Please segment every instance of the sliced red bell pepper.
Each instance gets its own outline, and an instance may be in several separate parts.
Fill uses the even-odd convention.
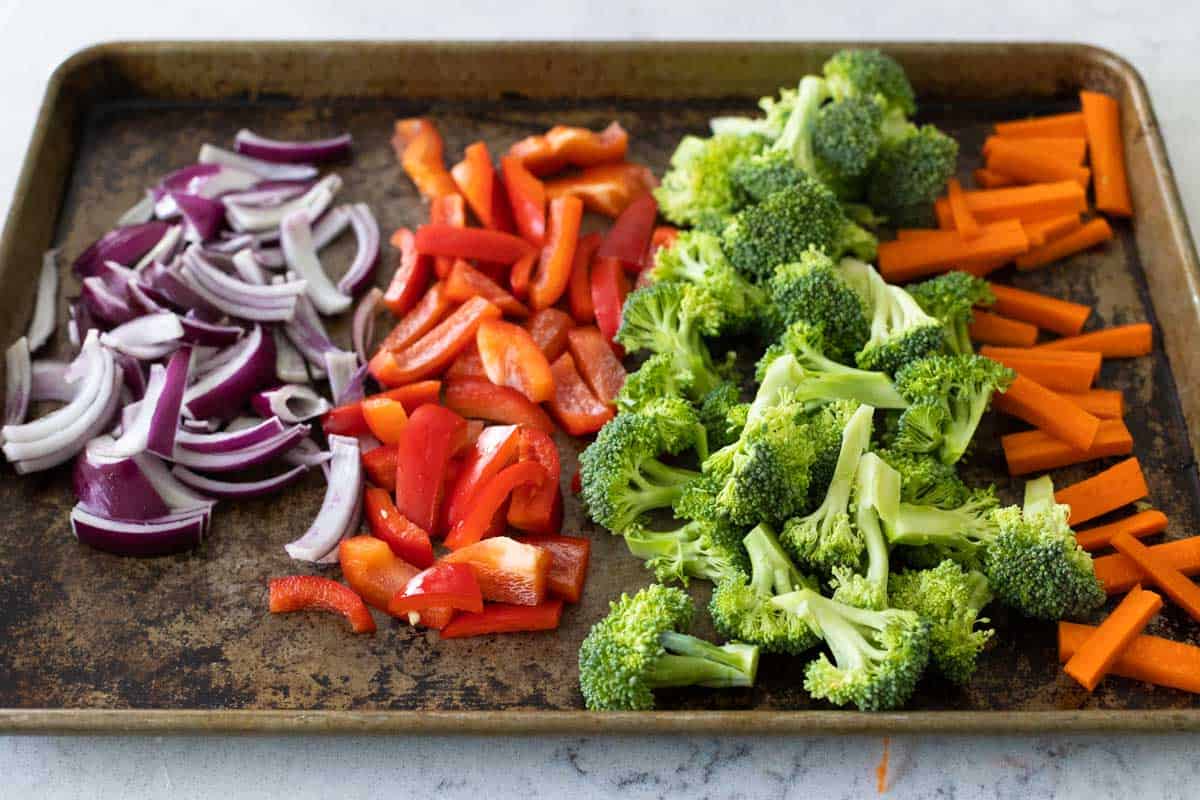
[[[401,316],[408,312],[416,303],[427,289],[430,277],[431,266],[429,257],[419,254],[416,249],[414,236],[408,228],[400,228],[391,236],[391,245],[400,252],[395,272],[382,298],[384,303],[394,315]]]
[[[551,200],[549,208],[549,222],[546,240],[529,286],[529,300],[535,310],[551,306],[562,296],[568,285],[582,218],[583,206],[580,199],[568,196]]]
[[[368,487],[364,493],[364,513],[370,530],[375,537],[385,542],[395,555],[418,568],[424,568],[433,564],[435,559],[429,533],[400,512],[392,500],[392,495],[382,487]]]
[[[397,324],[381,344],[381,349],[402,350],[417,340],[440,322],[455,306],[446,296],[441,282],[433,284],[417,303]]]
[[[506,316],[523,319],[529,316],[529,309],[494,281],[462,259],[457,259],[444,282],[446,295],[452,300],[460,302],[476,296],[483,297],[496,305]]]
[[[386,612],[391,598],[405,586],[420,570],[394,554],[386,542],[372,536],[356,536],[344,540],[339,544],[338,557],[343,576],[347,583],[367,604]]]
[[[519,237],[505,232],[480,228],[459,228],[451,225],[430,223],[417,228],[415,239],[418,251],[430,255],[482,260],[508,264],[514,263],[536,249]]]
[[[550,478],[544,467],[539,462],[517,462],[506,467],[480,486],[472,493],[468,502],[466,515],[454,522],[444,541],[445,546],[453,550],[457,550],[480,541],[503,504],[516,487],[528,484],[541,488]]]
[[[517,229],[523,238],[539,248],[544,244],[546,230],[545,207],[546,202],[544,185],[521,162],[519,158],[512,156],[504,156],[501,160],[501,169],[509,202]]]
[[[475,343],[471,342],[461,351],[444,373],[444,378],[448,381],[466,378],[488,380],[478,348]]]
[[[534,252],[523,257],[514,264],[509,274],[509,283],[513,293],[516,297],[522,300],[528,299],[530,283],[534,269],[537,265],[540,253]]]
[[[479,221],[487,228],[495,228],[492,204],[494,188],[495,174],[490,153],[485,143],[480,140],[466,147],[463,160],[453,166],[450,171],[459,191]]]
[[[310,574],[270,579],[269,584],[269,610],[273,613],[284,613],[307,610],[323,610],[341,614],[350,624],[354,633],[373,633],[376,629],[375,622],[361,597],[348,587],[329,579]]]
[[[567,166],[585,167],[622,161],[628,149],[628,135],[618,122],[614,121],[602,131],[596,132],[581,127],[555,126],[542,135],[528,137],[510,146],[509,155],[516,158],[534,175],[543,176],[557,172]]]
[[[572,318],[566,313],[555,307],[549,307],[536,312],[525,324],[525,328],[549,361],[555,360],[567,348],[567,334],[574,324]]]
[[[445,224],[460,228],[466,228],[465,202],[461,194],[456,192],[430,200],[429,223]],[[439,256],[434,259],[434,270],[438,279],[444,279],[449,272],[455,259],[448,256]]]
[[[443,400],[444,406],[466,417],[486,420],[498,423],[528,425],[551,434],[554,430],[553,423],[545,411],[518,391],[509,387],[496,385],[485,379],[462,379],[447,381]]]
[[[551,561],[548,577],[548,594],[573,603],[579,602],[586,579],[590,555],[590,540],[586,538],[566,536],[532,536],[521,539],[526,543],[539,547],[550,553]]]
[[[460,613],[440,631],[439,639],[465,638],[490,634],[555,630],[560,624],[563,604],[561,600],[550,600],[535,606],[523,606],[501,603],[487,603],[480,613]]]
[[[410,415],[416,408],[426,404],[437,404],[441,388],[441,380],[426,380],[416,382],[384,391],[380,395],[400,402],[403,406],[406,413]]]
[[[444,556],[441,563],[468,564],[473,570],[484,598],[492,602],[502,602],[528,606],[537,605],[545,599],[551,555],[541,548],[525,544],[503,535],[482,540],[464,547]],[[522,466],[518,464],[507,469],[512,470]]]
[[[393,596],[388,605],[388,612],[394,616],[407,617],[411,623],[431,627],[443,627],[449,620],[450,615],[444,613],[425,615],[430,611],[449,609],[476,612],[482,611],[483,605],[480,587],[473,571],[467,564],[437,563],[413,577],[404,588]]]
[[[394,492],[397,455],[395,445],[380,445],[362,453],[361,460],[370,483],[390,494]]]
[[[550,478],[542,487],[526,486],[519,487],[513,491],[507,517],[508,524],[521,531],[540,534],[557,534],[561,528],[562,518],[562,501],[559,483],[561,465],[558,450],[551,437],[543,431],[523,426],[518,436],[520,461],[534,461],[542,465]]]
[[[486,320],[500,318],[501,312],[495,305],[480,297],[474,297],[468,300],[434,328],[403,351],[395,352],[382,348],[369,365],[372,376],[382,385],[395,386],[425,379],[443,370],[474,337],[480,323]]]
[[[564,354],[551,366],[556,388],[554,399],[549,402],[549,409],[562,428],[570,435],[581,436],[597,432],[608,421],[614,416],[613,407],[600,400],[583,381],[576,369],[572,356],[569,352]]]
[[[568,345],[576,366],[593,393],[603,402],[609,404],[614,403],[617,395],[624,384],[627,373],[620,360],[617,359],[610,345],[599,329],[593,326],[573,328],[568,335]]]
[[[326,434],[336,434],[350,436],[360,436],[370,432],[363,414],[361,400],[333,408],[322,417],[322,426]],[[418,406],[430,403],[437,404],[440,394],[441,382],[437,380],[426,380],[394,388],[372,396],[386,398],[400,402],[406,414],[410,415]]]
[[[408,420],[408,416],[401,402],[381,395],[375,395],[361,401],[362,412],[368,428],[373,436],[383,444],[395,444],[399,439],[400,435]]]
[[[620,327],[623,304],[629,291],[628,281],[620,261],[615,259],[595,258],[592,264],[592,297],[595,310],[596,323],[602,334],[613,346],[618,357],[623,357],[625,351],[613,340]]]
[[[672,247],[677,239],[679,234],[678,229],[672,226],[666,225],[655,226],[651,239],[649,257],[648,263],[652,266],[655,255],[659,249]]]
[[[424,117],[396,120],[392,145],[403,168],[423,196],[433,198],[455,193],[456,186],[444,163],[444,147],[442,139],[434,124]]]
[[[637,272],[644,268],[658,211],[657,202],[649,191],[634,199],[623,211],[608,232],[596,253],[597,257],[618,259],[631,271]]]
[[[454,483],[447,493],[443,509],[441,530],[448,530],[466,515],[470,499],[475,492],[501,470],[517,461],[520,442],[517,425],[496,425],[484,428],[474,446],[466,451],[461,469]]]
[[[476,336],[476,342],[487,377],[494,384],[511,387],[519,391],[531,401],[537,403],[548,401],[555,393],[549,362],[527,330],[517,325],[499,320],[487,320],[480,324]]]
[[[651,171],[643,165],[628,163],[621,163],[593,167],[583,170],[575,175],[546,182],[545,188],[548,201],[563,196],[575,196],[581,199],[587,210],[615,218],[636,198],[656,187],[658,183]]]
[[[460,450],[456,456],[456,460],[461,461],[463,456],[472,449],[486,427],[486,423],[481,420],[467,420],[467,431],[465,439]],[[461,468],[461,463],[457,466]],[[457,471],[454,476],[457,477]]]
[[[492,206],[493,224],[491,228],[508,233],[519,233],[516,226],[511,206],[504,176],[501,172],[494,172]]]
[[[572,316],[577,323],[583,325],[592,323],[596,317],[592,298],[591,279],[591,266],[594,255],[603,240],[599,233],[593,232],[580,238],[577,245],[567,292],[568,307]]]
[[[459,450],[466,435],[466,421],[451,410],[435,405],[423,405],[415,411],[403,431],[397,446],[396,506],[400,513],[426,531],[434,529],[442,500],[444,475],[450,458]]]

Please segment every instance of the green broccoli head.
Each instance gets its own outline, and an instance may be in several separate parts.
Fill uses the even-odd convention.
[[[724,311],[710,293],[696,285],[674,281],[663,281],[648,285],[629,294],[623,308],[621,325],[616,335],[617,341],[631,351],[646,350],[656,354],[668,354],[674,357],[676,370],[691,376],[693,397],[697,399],[723,381],[721,369],[714,363],[703,336],[716,334],[720,328]]]
[[[699,414],[700,420],[706,430],[709,447],[715,450],[730,445],[739,438],[746,424],[749,407],[749,403],[742,402],[740,389],[736,383],[727,381],[720,384],[702,398]]]
[[[688,401],[676,396],[669,396],[656,399],[644,404],[638,413],[657,427],[661,445],[666,453],[675,455],[691,449],[701,461],[708,457],[707,431],[701,423],[698,412]]]
[[[886,283],[871,265],[852,259],[843,259],[838,266],[844,280],[858,293],[866,308],[870,326],[870,335],[867,342],[855,357],[859,366],[864,369],[893,374],[906,363],[939,351],[943,348],[944,336],[942,327],[938,320],[924,312],[916,302],[903,288]]]
[[[909,117],[916,113],[915,93],[902,66],[891,57],[876,49],[844,49],[836,53],[824,64],[823,71],[829,90],[836,102],[852,98],[878,99],[889,108]]]
[[[727,116],[715,117],[710,120],[710,129],[715,136],[727,134],[745,136],[755,135],[764,137],[767,141],[774,141],[780,136],[789,117],[797,102],[799,92],[794,88],[786,87],[781,89],[778,96],[766,96],[759,99],[758,104],[765,116],[756,118],[745,116]]]
[[[994,304],[995,298],[986,280],[961,271],[952,271],[907,287],[907,291],[924,311],[942,322],[946,339],[946,349],[953,354],[970,354],[974,352],[968,329],[973,317],[974,306]]]
[[[957,171],[958,143],[930,124],[919,127],[907,126],[904,133],[893,141],[885,141],[881,147],[878,159],[867,185],[867,200],[870,205],[897,227],[931,227],[935,226],[934,202],[944,191],[947,182]]]
[[[946,559],[931,569],[909,570],[891,575],[889,582],[889,600],[892,607],[915,612],[930,624],[930,656],[934,666],[946,677],[958,684],[965,684],[975,671],[978,656],[994,634],[994,629],[976,627],[989,621],[979,616],[992,597],[986,576],[977,571],[968,571],[953,561]]]
[[[635,412],[653,401],[668,397],[690,396],[692,380],[690,373],[680,370],[672,353],[661,353],[650,357],[635,371],[628,375],[616,399],[618,410],[628,412]]]
[[[797,166],[790,152],[777,149],[769,149],[762,152],[740,160],[733,165],[730,176],[735,187],[753,202],[760,202],[772,194],[800,182],[806,173]]]
[[[653,531],[637,526],[624,534],[631,554],[645,560],[647,568],[653,571],[658,581],[665,583],[677,581],[686,585],[692,577],[715,583],[730,580],[741,580],[749,573],[750,563],[741,542],[743,529],[730,525],[726,520],[693,520],[673,530]]]
[[[720,308],[720,317],[716,332],[722,334],[744,332],[756,323],[762,312],[764,297],[762,290],[748,281],[732,265],[721,250],[721,242],[718,236],[702,231],[683,231],[671,247],[659,250],[650,276],[656,281],[679,281],[693,284],[706,291]]]
[[[719,688],[752,686],[757,675],[758,647],[735,643],[719,646],[686,634],[694,614],[691,598],[681,590],[654,584],[632,596],[624,595],[610,604],[610,614],[593,627],[581,645],[579,657],[580,687],[589,710],[650,710],[655,707],[654,690],[667,687],[702,686]]]
[[[863,196],[867,177],[875,163],[882,141],[883,109],[875,99],[870,97],[855,97],[823,106],[818,115],[813,134],[813,149],[817,165],[817,176],[843,200],[854,200]]]
[[[773,311],[785,327],[799,322],[808,323],[820,331],[826,355],[836,361],[849,363],[869,338],[869,327],[862,299],[844,280],[832,259],[819,250],[809,249],[796,261],[777,266],[766,287]]]
[[[897,516],[899,508],[899,474],[872,453],[864,453],[859,460],[855,480],[853,498],[854,525],[863,541],[866,557],[865,570],[860,571],[850,564],[833,566],[830,584],[835,590],[834,600],[865,608],[882,608],[886,606],[890,556],[886,532],[890,521]]]
[[[894,447],[876,451],[876,454],[901,475],[901,502],[918,505],[928,505],[949,509],[964,505],[972,492],[960,478],[954,464],[945,464],[935,457]]]
[[[731,166],[738,161],[762,150],[767,143],[763,137],[756,135],[744,136],[724,134],[706,139],[687,135],[679,143],[661,183],[653,192],[663,216],[678,225],[693,226],[718,231],[725,219],[744,205],[744,200],[730,179]]]
[[[950,508],[901,502],[892,515],[884,520],[884,529],[889,543],[902,550],[910,563],[935,564],[948,558],[971,569],[979,568],[988,549],[994,541],[999,531],[994,515],[998,502],[993,488],[970,490],[963,504]]]

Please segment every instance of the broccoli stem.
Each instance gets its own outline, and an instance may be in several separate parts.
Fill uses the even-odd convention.
[[[656,459],[649,459],[641,464],[641,470],[642,476],[639,476],[639,487],[647,489],[663,489],[674,492],[680,487],[698,477],[700,473],[689,469],[667,465]]]
[[[955,463],[963,456],[969,447],[976,431],[979,421],[986,410],[991,396],[990,389],[972,394],[969,400],[959,400],[954,402],[949,423],[944,432],[940,452],[943,463]]]
[[[751,567],[751,576],[750,586],[753,591],[761,596],[767,597],[792,591],[803,585],[802,577],[793,565],[770,529],[764,525],[759,525],[746,535],[743,542],[749,556]]]
[[[665,632],[659,635],[659,641],[668,652],[658,658],[644,678],[650,688],[697,686],[716,688],[753,686],[758,664],[758,648],[735,643],[718,646],[699,638],[676,632]]]
[[[1024,513],[1034,513],[1048,509],[1055,504],[1053,481],[1047,474],[1027,482],[1025,486],[1024,499]]]
[[[875,509],[865,507],[860,504],[856,517],[856,523],[866,545],[868,564],[866,579],[870,584],[879,588],[880,598],[886,598],[887,584],[889,569],[889,550],[887,540],[880,526],[879,518]]]
[[[773,145],[773,149],[782,149],[790,152],[797,167],[810,175],[815,173],[815,159],[812,142],[812,132],[820,106],[828,98],[828,89],[824,79],[812,75],[803,77],[798,87],[796,102],[779,137]]]

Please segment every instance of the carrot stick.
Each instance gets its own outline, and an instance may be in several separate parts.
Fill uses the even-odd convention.
[[[1092,167],[1095,173],[1095,202],[1097,209],[1108,214],[1127,217],[1132,216],[1132,206],[1128,186],[1121,129],[1119,103],[1113,98],[1097,92],[1081,91],[1080,96]]]
[[[1177,605],[1187,612],[1194,619],[1200,621],[1200,588],[1176,568],[1173,563],[1127,534],[1118,534],[1112,538],[1112,546],[1121,554],[1128,558]]]
[[[972,340],[985,344],[1027,348],[1036,343],[1038,332],[1037,326],[1024,322],[1015,320],[987,311],[976,311],[969,325],[969,333]]]
[[[1029,241],[1031,250],[1042,246],[1046,243],[1046,238],[1042,229],[1037,223],[1022,223],[1026,236]]]
[[[1007,256],[995,258],[975,261],[964,261],[959,266],[961,270],[980,278],[985,278],[992,273],[1011,262],[1012,258]]]
[[[1087,209],[1086,192],[1076,181],[1069,180],[1050,183],[1042,183],[996,189],[973,190],[964,193],[970,210],[980,224],[1013,219],[1017,219],[1025,223],[1034,222],[1073,213],[1084,213]],[[939,227],[947,228],[952,226],[948,199],[943,196],[936,201],[935,208],[939,221]]]
[[[1065,664],[1064,671],[1089,691],[1093,691],[1133,640],[1137,638],[1162,607],[1162,598],[1154,592],[1135,587],[1115,609],[1075,651]]]
[[[973,177],[976,184],[985,189],[1000,188],[1016,185],[1016,183],[1013,179],[985,168],[978,168],[973,171]]]
[[[944,230],[931,228],[904,228],[896,230],[896,239],[904,241],[917,240],[932,238],[936,240],[940,234],[944,234]]]
[[[1059,490],[1055,494],[1055,502],[1071,506],[1071,511],[1068,524],[1075,525],[1083,523],[1123,506],[1148,496],[1149,492],[1138,459],[1130,458],[1094,476]]]
[[[1006,392],[993,396],[993,405],[997,410],[1028,422],[1044,432],[1070,445],[1077,450],[1086,451],[1092,447],[1102,422],[1094,416],[1065,400],[1050,390],[1022,375],[1018,375]]]
[[[1049,470],[1111,456],[1129,455],[1134,447],[1132,437],[1122,420],[1102,420],[1092,447],[1087,451],[1080,451],[1040,430],[1025,431],[1000,437],[1010,475],[1015,476]]]
[[[1200,694],[1200,647],[1153,636],[1141,635],[1133,639],[1109,668],[1109,674]],[[1097,629],[1091,626],[1060,621],[1058,633],[1059,655],[1060,662],[1066,662]]]
[[[1042,220],[1024,223],[1028,235],[1040,236],[1043,244],[1062,237],[1082,227],[1083,223],[1079,213],[1070,213]]]
[[[1040,328],[1064,336],[1078,335],[1092,312],[1091,307],[1012,287],[991,283],[990,287],[995,297],[991,310],[1006,317],[1030,323]]]
[[[1082,393],[1070,393],[1058,392],[1059,396],[1075,404],[1086,411],[1101,419],[1121,419],[1124,414],[1124,406],[1123,395],[1119,390],[1099,389],[1092,389]]]
[[[967,205],[964,193],[961,184],[957,178],[951,178],[947,184],[948,200],[954,221],[954,226],[964,241],[970,241],[979,237],[983,231]]]
[[[1122,553],[1102,556],[1093,560],[1095,573],[1108,594],[1126,593],[1132,586],[1147,580],[1146,574],[1134,561]],[[1171,541],[1148,548],[1151,553],[1187,576],[1200,575],[1200,535]]]
[[[1095,378],[1096,369],[1093,365],[1081,360],[1047,360],[1010,355],[1006,353],[995,353],[1000,348],[992,349],[986,347],[981,349],[981,354],[999,362],[1030,379],[1055,392],[1078,393],[1088,392]]]
[[[1049,264],[1107,241],[1114,237],[1108,222],[1101,218],[1096,218],[1083,225],[1078,229],[1019,256],[1015,259],[1018,270],[1029,270]]]
[[[999,138],[994,141],[991,152],[986,161],[986,167],[990,170],[1006,175],[1022,183],[1039,183],[1071,180],[1077,182],[1081,187],[1086,189],[1091,177],[1090,169],[1060,158],[1055,155],[1029,149],[1013,139]]]
[[[1112,327],[1081,335],[1060,339],[1037,346],[1036,350],[1051,351],[1069,350],[1101,353],[1103,358],[1119,358],[1145,356],[1152,351],[1153,338],[1152,329],[1149,323],[1136,323]]]
[[[1092,381],[1099,375],[1104,357],[1099,352],[1044,348],[1039,346],[1031,348],[1020,348],[985,345],[980,350],[980,354],[1003,362],[1008,359],[1030,362],[1048,362],[1057,365],[1067,365],[1086,366],[1091,372]],[[1046,384],[1056,391],[1060,390]]]
[[[1004,139],[996,135],[986,138],[982,150],[985,159],[991,156],[998,142],[1004,142],[1006,146],[1020,147],[1030,152],[1045,154],[1075,165],[1082,165],[1086,156],[1087,140],[1083,137],[1028,137],[1017,139],[1010,138]]]
[[[1004,137],[1020,138],[1037,137],[1076,137],[1085,136],[1086,132],[1083,115],[1080,111],[1060,114],[1043,116],[1011,121],[996,123],[994,127],[997,135]]]
[[[983,226],[980,235],[968,242],[956,231],[947,231],[923,236],[917,239],[887,241],[879,245],[878,263],[881,274],[890,283],[904,282],[945,271],[957,263],[967,260],[988,259],[1018,255],[1029,250],[1028,240],[1019,220],[1008,220]]]
[[[1112,538],[1121,533],[1125,533],[1136,538],[1142,538],[1157,534],[1165,530],[1168,520],[1165,514],[1157,510],[1147,510],[1132,515],[1116,522],[1076,532],[1077,543],[1085,550],[1092,552],[1110,546]]]

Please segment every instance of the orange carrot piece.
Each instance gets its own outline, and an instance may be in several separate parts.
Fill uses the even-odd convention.
[[[1046,239],[1043,230],[1039,227],[1037,223],[1021,223],[1024,229],[1031,249],[1041,247],[1046,243]]]
[[[1085,137],[1028,137],[1017,139],[1004,139],[994,134],[985,140],[982,151],[985,158],[990,157],[998,142],[1004,141],[1006,146],[1016,146],[1032,152],[1052,156],[1075,165],[1082,165],[1085,159],[1087,148],[1087,141]]]
[[[1040,238],[1043,244],[1060,238],[1079,229],[1083,224],[1080,213],[1071,213],[1040,220],[1024,223],[1028,235]]]
[[[1025,431],[1000,437],[1010,475],[1015,476],[1049,470],[1111,456],[1129,455],[1133,448],[1133,438],[1122,420],[1102,420],[1092,447],[1087,451],[1080,451],[1040,430]]]
[[[1022,375],[1018,375],[1006,392],[993,396],[993,405],[997,410],[1023,420],[1080,451],[1085,451],[1091,448],[1099,431],[1101,420],[1062,398],[1052,391]]]
[[[959,266],[963,271],[980,278],[984,278],[1012,261],[1011,257],[1003,257],[974,261],[965,261]]]
[[[954,221],[954,226],[964,241],[970,241],[979,237],[983,231],[967,205],[964,192],[960,182],[957,178],[951,178],[948,183],[948,200]]]
[[[1092,312],[1091,307],[1063,300],[1038,293],[992,283],[990,287],[996,302],[990,307],[995,313],[1032,324],[1042,329],[1064,336],[1078,335]]]
[[[1177,605],[1187,612],[1195,620],[1200,621],[1200,587],[1195,584],[1168,560],[1159,554],[1153,552],[1138,540],[1126,534],[1118,534],[1112,538],[1112,546],[1121,554],[1128,558]]]
[[[1141,635],[1133,639],[1109,668],[1109,674],[1200,694],[1200,647],[1149,635]],[[1087,638],[1094,634],[1096,627],[1074,623],[1059,622],[1058,638],[1060,663],[1070,659]]]
[[[1008,318],[989,311],[976,311],[968,328],[971,339],[985,344],[1023,348],[1030,347],[1036,343],[1038,332],[1037,326],[1028,323]]]
[[[1070,393],[1058,392],[1059,396],[1075,404],[1086,411],[1101,419],[1119,419],[1124,417],[1124,402],[1122,393],[1118,390],[1102,389],[1092,389],[1082,393]]]
[[[881,274],[890,283],[904,282],[946,271],[961,261],[1016,256],[1029,250],[1029,243],[1020,222],[1014,219],[982,226],[981,235],[967,242],[957,231],[947,231],[923,236],[918,239],[895,240],[879,244],[878,263]]]
[[[1071,180],[1076,182],[1085,190],[1090,181],[1091,170],[1051,154],[1032,150],[1011,139],[997,138],[994,143],[991,152],[986,161],[986,167],[990,170],[1009,176],[1022,183],[1040,183]]]
[[[1106,220],[1097,218],[1086,223],[1076,230],[1051,241],[1022,255],[1018,255],[1015,260],[1017,268],[1021,270],[1029,270],[1050,264],[1074,254],[1098,245],[1113,238],[1113,232]]]
[[[1056,340],[1039,345],[1034,349],[1045,351],[1069,351],[1094,352],[1101,354],[1105,358],[1118,358],[1135,357],[1147,355],[1152,351],[1153,337],[1152,329],[1149,323],[1135,323],[1126,325],[1110,327],[1086,334]]]
[[[973,171],[973,177],[976,184],[985,189],[1001,188],[1016,185],[1015,181],[1007,176],[995,172],[986,168],[978,168]]]
[[[1089,391],[1098,371],[1097,365],[1084,359],[1071,358],[1058,360],[1029,357],[1010,353],[1016,348],[994,348],[986,347],[980,349],[980,354],[999,362],[1030,379],[1055,392],[1080,393]]]
[[[1111,539],[1119,534],[1124,533],[1139,539],[1160,533],[1167,527],[1168,519],[1164,513],[1158,510],[1146,510],[1132,515],[1116,522],[1076,532],[1077,543],[1085,550],[1091,552],[1111,546]]]
[[[1003,362],[1008,359],[1032,362],[1047,362],[1057,365],[1073,365],[1086,367],[1090,371],[1092,381],[1099,376],[1104,357],[1098,352],[1091,351],[1043,348],[1039,346],[1031,348],[1019,348],[985,345],[980,350],[980,354]],[[1057,387],[1046,385],[1058,392]]]
[[[1135,587],[1091,635],[1079,646],[1065,664],[1064,671],[1089,691],[1093,691],[1123,653],[1162,608],[1162,598],[1156,593]]]
[[[1137,457],[1125,460],[1094,476],[1059,490],[1055,494],[1055,502],[1072,507],[1068,524],[1075,525],[1083,523],[1147,496],[1150,493]]]
[[[1095,175],[1095,203],[1098,210],[1112,215],[1127,217],[1132,216],[1132,205],[1128,185],[1120,120],[1119,103],[1112,97],[1097,92],[1081,91],[1080,96],[1092,167]]]
[[[1076,181],[1068,180],[1049,183],[1042,183],[996,189],[973,190],[964,193],[970,210],[980,224],[1015,219],[1025,223],[1035,222],[1072,213],[1084,213],[1087,209],[1086,191]],[[939,227],[946,228],[953,226],[947,198],[941,197],[935,202],[935,211],[939,220]]]
[[[1108,594],[1124,593],[1138,583],[1148,580],[1146,574],[1138,564],[1121,552],[1093,559],[1094,569],[1097,577]],[[1148,548],[1153,555],[1172,566],[1184,575],[1189,576],[1200,574],[1200,535],[1167,542]]]
[[[1044,137],[1081,137],[1087,135],[1082,112],[1070,112],[1061,114],[1049,115],[996,123],[994,127],[998,136],[1015,138]]]

